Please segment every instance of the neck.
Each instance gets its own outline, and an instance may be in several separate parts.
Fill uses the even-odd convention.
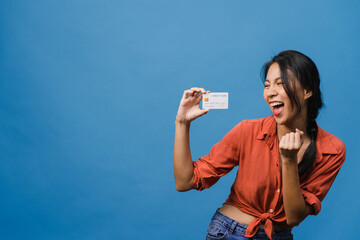
[[[279,141],[282,137],[283,136],[287,134],[287,133],[294,132],[298,129],[304,132],[304,136],[303,134],[304,139],[310,138],[309,137],[307,133],[307,125],[306,116],[305,114],[305,118],[300,117],[296,119],[296,121],[286,124],[277,124],[277,134]]]
[[[281,125],[277,125],[277,135],[279,139],[283,138],[281,137],[287,134],[288,133],[297,131],[296,130],[296,128],[304,132],[304,137],[306,137],[307,139],[308,135],[306,129],[306,125],[302,126],[296,125],[298,126],[291,126]]]

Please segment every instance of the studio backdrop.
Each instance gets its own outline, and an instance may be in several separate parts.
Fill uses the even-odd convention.
[[[182,193],[175,190],[173,168],[174,121],[183,90],[197,86],[216,92],[229,92],[229,110],[212,110],[192,124],[190,134],[193,160],[209,153],[211,147],[239,122],[245,119],[261,118],[272,114],[263,98],[263,85],[260,75],[262,65],[283,50],[292,49],[302,52],[314,60],[320,71],[324,105],[317,120],[320,126],[340,138],[347,146],[347,159],[324,201],[319,215],[309,217],[292,231],[296,239],[359,239],[355,236],[360,215],[359,202],[359,126],[360,2],[355,0],[343,1],[326,0],[316,1],[308,0],[298,1],[184,0],[180,1],[164,0],[61,0],[1,0],[0,8],[0,239],[12,240],[117,239],[131,240],[146,239],[165,240],[204,239],[212,214],[226,199],[236,175],[236,168],[211,188],[201,192],[194,190]]]

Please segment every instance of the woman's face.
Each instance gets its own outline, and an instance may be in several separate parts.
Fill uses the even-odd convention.
[[[297,108],[295,103],[291,105],[291,101],[286,92],[284,88],[283,82],[281,78],[281,73],[279,65],[277,63],[273,63],[270,67],[267,74],[264,85],[264,98],[271,110],[278,124],[290,126],[297,125],[296,123],[299,121],[306,121],[306,101],[307,97],[305,97],[307,91],[302,88],[297,80],[295,81],[296,89],[299,89],[296,93],[301,106],[301,111],[299,112]]]

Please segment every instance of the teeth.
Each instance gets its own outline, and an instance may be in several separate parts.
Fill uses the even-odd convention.
[[[275,107],[276,106],[284,104],[280,102],[274,102],[270,104],[270,106]]]

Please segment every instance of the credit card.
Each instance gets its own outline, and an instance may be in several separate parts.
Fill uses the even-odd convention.
[[[205,109],[228,109],[228,92],[214,92],[210,93],[207,93],[203,94],[202,104],[202,108]]]

